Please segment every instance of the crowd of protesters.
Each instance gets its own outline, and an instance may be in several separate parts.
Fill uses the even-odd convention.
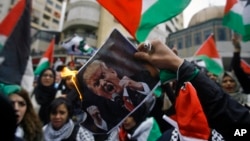
[[[233,38],[232,44],[235,48],[232,59],[232,70],[225,71],[222,76],[216,76],[207,71],[201,70],[198,66],[179,57],[176,52],[160,41],[156,40],[150,41],[152,47],[150,52],[146,51],[142,42],[138,47],[138,52],[135,53],[135,58],[146,61],[160,70],[167,70],[176,74],[177,78],[173,81],[162,85],[162,95],[156,98],[156,102],[151,112],[144,116],[145,110],[143,106],[139,108],[129,115],[119,127],[107,135],[101,137],[86,129],[81,123],[86,117],[86,113],[81,108],[81,101],[74,86],[71,81],[72,76],[62,77],[56,86],[56,72],[62,71],[62,69],[55,70],[50,68],[44,70],[38,78],[32,94],[28,94],[23,88],[13,85],[16,89],[4,93],[7,97],[1,97],[1,104],[5,105],[6,115],[2,116],[0,121],[10,125],[11,130],[6,130],[5,139],[20,141],[89,141],[96,140],[138,141],[152,141],[183,140],[180,132],[169,123],[161,118],[165,115],[171,116],[175,114],[175,101],[181,88],[186,82],[190,82],[196,91],[210,130],[209,136],[206,140],[224,140],[228,141],[232,140],[236,129],[246,128],[250,130],[250,103],[249,99],[250,87],[250,76],[243,71],[240,65],[240,42],[239,38]],[[14,115],[11,111],[17,113],[13,120]],[[189,110],[188,104],[185,110]],[[198,134],[203,131],[197,131]],[[244,140],[242,138],[236,140]],[[190,132],[196,132],[195,130]]]

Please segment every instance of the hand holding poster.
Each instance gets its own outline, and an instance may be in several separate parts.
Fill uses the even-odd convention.
[[[119,31],[115,29],[103,45],[95,54],[78,72],[76,76],[78,87],[83,98],[83,109],[88,115],[86,119],[82,124],[82,125],[94,133],[108,133],[121,124],[126,117],[137,110],[143,110],[141,117],[147,116],[154,104],[154,99],[153,92],[159,82],[158,71],[150,65],[135,59],[133,56],[136,51],[136,49],[133,44],[124,37]]]

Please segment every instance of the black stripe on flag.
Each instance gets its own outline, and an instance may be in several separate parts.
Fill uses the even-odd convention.
[[[26,0],[26,4],[25,9],[22,15],[14,28],[13,32],[11,34],[8,38],[1,53],[0,54],[1,57],[4,57],[4,61],[0,66],[0,81],[1,83],[10,84],[16,84],[20,85],[21,81],[27,65],[30,53],[30,45],[31,41],[30,34],[30,18],[31,4],[31,0]]]

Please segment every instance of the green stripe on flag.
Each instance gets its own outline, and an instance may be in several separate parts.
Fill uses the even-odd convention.
[[[200,56],[195,57],[204,61],[206,65],[206,69],[210,72],[218,76],[222,74],[224,70],[223,69],[216,61],[211,58],[208,57],[204,55],[200,55]]]
[[[136,38],[140,41],[144,41],[147,37],[150,32],[155,26],[159,24],[167,21],[179,14],[185,9],[190,2],[190,0],[158,0],[158,1],[146,10],[142,15],[140,23],[136,32]]]
[[[230,27],[230,28],[239,33],[244,35],[245,33],[245,26],[244,28],[243,24],[244,26],[242,16],[237,13],[236,13],[232,11],[231,11],[225,15],[223,19],[223,25]]]
[[[153,124],[150,132],[148,137],[147,141],[154,141],[159,138],[162,134],[160,130],[159,126],[157,122],[154,118],[152,118],[153,122]]]
[[[40,75],[41,72],[45,69],[49,68],[50,64],[47,60],[46,62],[44,62],[38,66],[37,67],[34,73],[36,75]]]
[[[247,31],[247,32],[244,36],[243,34],[242,40],[245,41],[249,41],[250,39],[250,24],[246,25],[245,26],[245,31]]]

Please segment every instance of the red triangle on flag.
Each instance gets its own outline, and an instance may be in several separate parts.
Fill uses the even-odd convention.
[[[216,45],[214,38],[214,36],[212,33],[208,38],[195,53],[194,56],[203,55],[205,55],[211,58],[220,58],[220,56],[217,50]]]
[[[240,64],[242,68],[245,73],[250,75],[250,65],[244,60],[242,58],[240,63],[242,64]]]
[[[3,20],[0,24],[0,34],[4,35],[8,37],[12,32],[15,28],[15,27],[17,24],[22,15],[25,8],[26,2],[26,0],[19,0],[15,6],[13,8]]]
[[[96,0],[106,9],[122,24],[128,31],[134,38],[135,36],[135,34],[140,22],[142,6],[142,1],[140,0],[101,0]]]
[[[15,84],[24,86],[25,88],[27,87],[22,83],[27,80],[27,81],[32,80],[33,76],[32,72],[32,64],[30,58],[30,41],[31,43],[30,34],[30,20],[31,0],[18,0],[1,22],[0,25],[0,58],[4,58],[4,61],[0,65],[0,82],[6,84]],[[27,89],[28,90],[30,86],[28,81]]]
[[[224,11],[224,14],[226,14],[230,11],[233,6],[233,4],[234,6],[236,2],[237,4],[237,0],[227,0]]]
[[[52,66],[54,59],[54,49],[55,39],[54,36],[50,43],[46,51],[43,55],[43,57],[48,58],[49,61]]]
[[[191,140],[202,141],[208,140],[210,136],[211,132],[211,130],[208,124],[208,122],[199,99],[197,95],[197,91],[196,90],[190,82],[186,82],[184,86],[180,89],[178,96],[176,99],[175,108],[176,113],[169,118],[168,116],[164,115],[163,118],[165,120],[178,130],[180,134],[179,133],[180,140],[191,141]]]
[[[180,89],[180,91],[176,101],[175,110],[176,108],[176,118],[179,128],[181,135],[188,137],[203,139],[207,140],[209,138],[210,134],[210,129],[205,115],[203,109],[201,105],[195,89],[190,82],[186,82],[184,88]]]

